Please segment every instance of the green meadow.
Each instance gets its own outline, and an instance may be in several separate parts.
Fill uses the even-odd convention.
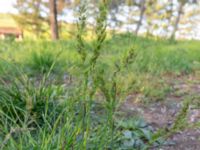
[[[196,95],[184,95],[183,100],[183,106],[175,119],[171,128],[166,132],[164,128],[154,129],[141,115],[126,115],[126,111],[121,110],[121,106],[125,103],[128,96],[143,95],[137,102],[148,107],[152,104],[161,102],[165,102],[169,94],[174,90],[169,81],[176,82],[176,77],[194,76],[198,76],[200,69],[200,45],[199,41],[179,41],[173,42],[166,40],[157,40],[150,38],[136,37],[128,33],[126,34],[117,34],[105,40],[101,45],[101,49],[98,54],[98,58],[94,61],[97,41],[84,42],[84,51],[86,55],[82,54],[79,50],[80,46],[76,40],[62,40],[54,42],[48,41],[32,41],[26,40],[21,42],[7,41],[0,41],[0,149],[75,149],[79,150],[84,149],[149,149],[153,146],[162,146],[167,138],[176,132],[181,130],[187,126],[185,119],[190,104],[194,104],[193,100]],[[200,125],[196,122],[195,127]]]

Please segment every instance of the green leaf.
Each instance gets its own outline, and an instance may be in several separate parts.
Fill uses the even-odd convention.
[[[126,139],[131,139],[132,137],[132,132],[128,130],[124,131],[123,133]]]

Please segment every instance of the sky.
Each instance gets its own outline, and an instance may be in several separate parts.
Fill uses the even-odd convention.
[[[14,13],[15,11],[15,10],[12,5],[13,5],[13,2],[14,4],[16,0],[0,0],[0,13]]]

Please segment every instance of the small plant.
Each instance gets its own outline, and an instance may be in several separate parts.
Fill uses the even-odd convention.
[[[7,42],[11,42],[15,41],[16,37],[15,35],[6,35],[5,38],[6,43]]]
[[[34,123],[37,126],[42,126],[47,119],[51,125],[57,117],[60,107],[59,96],[63,95],[63,91],[62,87],[55,86],[48,80],[46,75],[41,82],[35,83],[27,78],[28,77],[20,72],[19,71],[16,77],[11,76],[0,80],[0,113],[0,123],[3,124],[7,122],[9,127],[16,123],[20,125],[27,123],[27,126],[33,126]]]
[[[164,127],[155,132],[152,136],[152,138],[148,143],[146,146],[146,149],[154,147],[155,146],[153,146],[156,141],[161,141],[159,146],[162,146],[160,145],[164,144],[164,139],[166,139],[175,133],[178,133],[176,132],[181,131],[187,128],[189,125],[187,121],[188,112],[191,104],[193,103],[193,99],[189,99],[191,98],[187,99],[183,101],[183,105],[181,109],[175,119],[171,127],[170,128]]]
[[[59,73],[60,68],[62,68],[63,62],[59,59],[58,58],[60,54],[61,53],[55,54],[54,54],[51,52],[46,50],[41,52],[35,52],[37,51],[32,52],[30,60],[28,60],[28,64],[24,67],[30,71],[27,72],[32,72],[33,76],[35,74],[45,74],[49,72],[50,69],[52,73]]]
[[[151,140],[153,135],[153,131],[152,127],[148,125],[145,121],[139,118],[134,119],[122,120],[117,123],[119,130],[120,133],[118,137],[117,144],[118,142],[118,147],[115,148],[119,149],[145,149],[146,147],[146,143]]]
[[[82,118],[83,132],[82,136],[83,138],[83,147],[86,148],[89,143],[88,139],[90,134],[91,122],[91,116],[90,114],[92,101],[95,95],[99,89],[104,96],[104,101],[105,105],[106,117],[105,124],[106,122],[107,127],[103,127],[99,129],[107,135],[107,140],[103,140],[102,139],[104,135],[97,132],[99,134],[95,134],[98,138],[102,140],[100,144],[99,148],[106,147],[114,148],[115,132],[115,122],[114,115],[120,98],[118,98],[118,92],[117,77],[121,70],[126,67],[131,63],[134,56],[134,48],[130,49],[127,54],[120,63],[116,63],[115,69],[109,77],[107,78],[104,76],[106,72],[103,68],[99,68],[102,64],[98,59],[101,54],[102,47],[106,37],[107,17],[107,9],[109,2],[107,1],[101,1],[99,4],[99,14],[96,19],[96,26],[95,31],[96,35],[96,39],[94,43],[92,53],[90,58],[86,51],[85,43],[83,39],[83,31],[85,31],[86,25],[85,21],[86,21],[85,15],[86,11],[84,3],[80,9],[80,15],[78,25],[78,30],[77,39],[78,43],[77,48],[82,60],[82,66],[81,70],[84,70],[83,75],[83,80],[81,84],[82,85],[79,92],[81,93],[80,98],[82,98],[81,117]]]

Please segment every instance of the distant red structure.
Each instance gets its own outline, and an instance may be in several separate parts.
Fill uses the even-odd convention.
[[[23,38],[23,31],[21,29],[12,27],[0,27],[0,39],[4,39],[9,36],[15,36],[16,40],[22,40]]]

